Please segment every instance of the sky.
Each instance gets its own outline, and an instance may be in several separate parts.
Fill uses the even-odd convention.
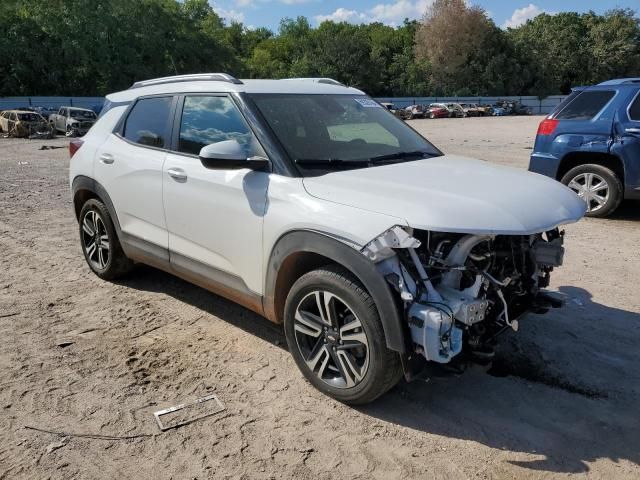
[[[251,28],[266,27],[276,32],[281,18],[288,17],[306,16],[314,26],[325,20],[346,21],[353,23],[367,23],[377,21],[393,26],[402,24],[404,18],[419,19],[427,7],[433,0],[253,0],[209,0],[215,10],[229,22],[233,20],[241,22]],[[497,25],[504,28],[517,26],[543,12],[552,13],[563,11],[573,11],[584,12],[592,10],[599,14],[614,7],[627,7],[635,9],[640,12],[640,0],[539,0],[529,1],[509,0],[471,0],[470,3],[483,7],[494,20]]]

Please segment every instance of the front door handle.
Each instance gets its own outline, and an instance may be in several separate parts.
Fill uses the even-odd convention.
[[[625,129],[625,132],[634,135],[640,135],[640,128],[632,127]]]
[[[168,175],[178,182],[185,182],[187,179],[187,174],[182,169],[178,168],[169,168],[167,171]]]
[[[99,159],[101,163],[106,164],[113,164],[114,162],[114,158],[111,154],[107,153],[104,153],[100,155]]]

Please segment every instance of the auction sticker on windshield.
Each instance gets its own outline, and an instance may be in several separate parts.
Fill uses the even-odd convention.
[[[381,105],[379,104],[375,101],[371,99],[355,99],[355,101],[361,105],[361,106],[369,108],[381,108]]]

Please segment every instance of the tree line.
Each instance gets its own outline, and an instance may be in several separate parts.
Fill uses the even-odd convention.
[[[205,0],[4,0],[0,2],[0,96],[43,95],[100,95],[128,88],[134,81],[161,76],[199,72],[228,72],[242,78],[331,77],[377,96],[472,96],[566,94],[574,85],[591,84],[615,77],[640,76],[640,20],[632,9],[615,9],[598,16],[595,12],[543,14],[516,28],[500,29],[480,7],[469,5],[463,0],[435,0],[420,21],[406,21],[396,28],[378,23],[357,25],[326,21],[314,28],[305,17],[282,19],[277,33],[265,28],[249,28],[238,22],[226,23]]]

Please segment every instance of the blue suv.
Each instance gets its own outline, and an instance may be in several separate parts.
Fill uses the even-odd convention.
[[[530,161],[529,170],[557,179],[576,192],[587,204],[587,216],[604,217],[612,213],[624,198],[640,200],[640,78],[611,80],[594,86],[575,88],[567,99],[540,124]]]

